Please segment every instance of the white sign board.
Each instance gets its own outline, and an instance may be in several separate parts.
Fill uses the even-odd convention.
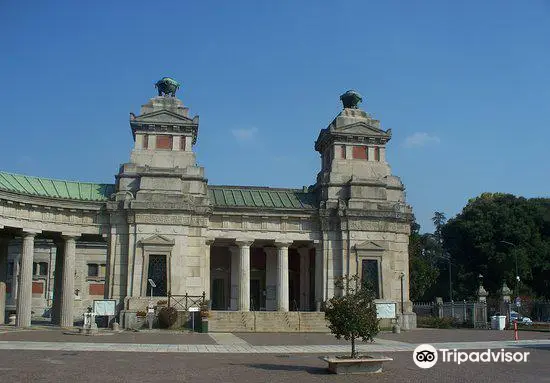
[[[394,303],[376,303],[377,313],[377,318],[380,319],[392,319],[396,318],[396,304]]]
[[[98,316],[113,316],[115,315],[116,307],[116,300],[94,300],[93,305],[93,312]]]
[[[190,312],[198,312],[201,310],[197,307],[189,307],[188,310]]]

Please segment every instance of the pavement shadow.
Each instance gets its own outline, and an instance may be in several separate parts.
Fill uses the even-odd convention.
[[[246,364],[246,366],[253,368],[270,371],[304,371],[310,374],[315,375],[328,375],[330,374],[326,368],[296,365],[283,365],[277,364],[259,363],[254,364]]]

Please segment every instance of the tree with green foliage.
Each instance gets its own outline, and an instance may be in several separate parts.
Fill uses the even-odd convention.
[[[426,298],[426,296],[437,281],[439,274],[439,270],[435,264],[437,243],[434,240],[433,235],[429,234],[419,234],[420,226],[414,219],[411,225],[411,233],[409,239],[409,267],[410,279],[409,290],[410,288],[409,296],[412,301],[431,300],[431,298]]]
[[[356,339],[360,339],[373,342],[375,337],[379,331],[379,321],[377,317],[376,305],[374,302],[375,297],[373,289],[365,283],[361,284],[358,275],[351,276],[347,275],[336,279],[335,286],[345,292],[343,296],[331,298],[327,303],[325,311],[325,317],[329,322],[329,328],[338,340],[342,338],[351,342],[351,358],[357,358],[358,356],[355,343]]]
[[[470,200],[460,213],[442,226],[441,235],[445,249],[452,257],[455,265],[454,272],[453,290],[459,299],[475,298],[479,274],[483,275],[485,288],[492,293],[496,292],[504,281],[518,294],[550,298],[550,199],[537,198],[531,199],[500,193],[484,193]],[[516,264],[520,282],[516,282]]]
[[[432,221],[434,225],[435,228],[434,237],[441,243],[443,239],[441,233],[442,229],[445,224],[447,220],[445,214],[442,212],[436,211],[435,213],[434,211],[434,216],[432,217]]]

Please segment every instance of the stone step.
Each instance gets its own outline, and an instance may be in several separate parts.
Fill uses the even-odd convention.
[[[329,332],[328,326],[324,318],[324,313],[320,312],[248,312],[212,311],[209,321],[209,331],[216,332]]]

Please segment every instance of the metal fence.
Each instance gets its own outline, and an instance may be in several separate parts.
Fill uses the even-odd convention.
[[[413,311],[420,317],[452,318],[457,324],[468,325],[477,328],[486,328],[488,325],[487,304],[483,302],[469,302],[464,301],[460,302],[421,302],[413,303]]]
[[[170,293],[168,293],[168,307],[173,307],[180,311],[188,311],[189,307],[195,307],[202,308],[206,303],[206,295],[204,291],[203,291],[202,295],[195,296],[186,294],[184,295],[173,295]]]
[[[543,322],[550,322],[550,301],[535,301],[533,302],[532,313],[531,311],[532,318],[530,318],[534,321]]]

